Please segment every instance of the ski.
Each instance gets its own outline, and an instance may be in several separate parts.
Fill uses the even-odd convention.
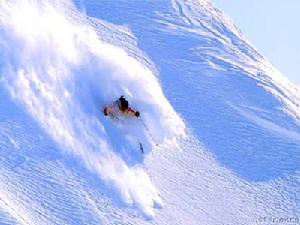
[[[139,142],[139,146],[142,153],[143,154],[144,153],[144,149],[142,143]]]

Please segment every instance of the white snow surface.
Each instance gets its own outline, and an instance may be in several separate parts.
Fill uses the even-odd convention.
[[[123,0],[106,1],[80,0],[72,1],[48,0],[5,0],[0,2],[0,102],[0,224],[206,224],[280,224],[280,219],[296,221],[300,216],[300,90],[276,70],[243,35],[229,18],[213,6],[210,1],[174,0],[153,1]],[[141,112],[141,118],[121,118],[117,122],[103,116],[102,107],[116,99],[121,95],[125,95],[133,107]],[[146,151],[142,155],[139,147],[141,141]]]

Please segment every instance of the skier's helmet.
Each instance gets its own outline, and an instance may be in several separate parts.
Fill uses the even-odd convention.
[[[122,110],[128,109],[129,105],[127,100],[126,100],[124,96],[121,96],[119,99],[119,105]]]

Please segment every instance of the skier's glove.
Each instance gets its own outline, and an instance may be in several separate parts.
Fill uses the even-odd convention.
[[[108,114],[108,107],[105,107],[103,110],[104,115],[107,116]]]
[[[136,117],[140,117],[140,115],[139,111],[136,111],[135,114]]]

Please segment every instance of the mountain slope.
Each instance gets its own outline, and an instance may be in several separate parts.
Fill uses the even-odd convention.
[[[1,2],[1,6],[1,94],[1,101],[6,104],[1,110],[1,194],[1,219],[4,224],[167,224],[208,224],[249,224],[262,217],[295,217],[299,212],[299,99],[299,93],[243,36],[228,18],[206,1],[161,1],[154,4],[149,1],[75,1],[76,9],[71,3],[56,1],[23,1]],[[146,130],[139,121],[130,119],[116,124],[104,117],[100,111],[103,105],[116,99],[121,93],[126,95],[135,108],[140,110],[156,141],[161,144],[158,148],[154,146]],[[147,153],[142,157],[136,146],[141,139],[147,148]]]

